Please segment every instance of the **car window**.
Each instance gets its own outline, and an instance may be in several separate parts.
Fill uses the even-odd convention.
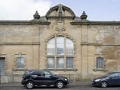
[[[120,73],[115,73],[110,76],[113,78],[120,78]]]
[[[34,75],[41,76],[41,72],[39,71],[35,71],[31,74]]]
[[[46,77],[50,77],[51,75],[51,73],[47,71],[44,71],[44,76]]]
[[[22,75],[27,75],[31,72],[27,71],[24,71],[26,72]]]
[[[31,71],[25,71],[23,75],[24,76],[30,75],[31,73]]]

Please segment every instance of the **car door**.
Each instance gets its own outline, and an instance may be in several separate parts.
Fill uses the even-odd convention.
[[[44,85],[54,85],[55,79],[49,71],[43,71],[43,75],[44,79],[43,81]]]
[[[32,74],[32,79],[36,85],[42,85],[43,83],[43,79],[41,71],[34,71]]]
[[[110,85],[120,85],[120,73],[115,73],[111,75],[108,82]]]
[[[117,73],[116,74],[112,79],[114,80],[115,84],[116,85],[120,85],[120,73],[119,72]]]

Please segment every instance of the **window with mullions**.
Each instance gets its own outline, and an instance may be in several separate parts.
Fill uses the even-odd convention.
[[[56,44],[57,51],[57,55],[64,55],[64,38],[62,37],[57,37],[56,40],[57,44],[56,42],[57,46]]]
[[[17,57],[16,60],[17,64],[16,62],[17,65],[15,66],[18,68],[24,68],[24,57]]]
[[[60,69],[69,68],[73,68],[73,64],[74,52],[74,45],[72,41],[68,38],[60,36],[58,37],[56,37],[49,40],[47,44],[47,68],[55,68]]]
[[[49,41],[47,45],[47,55],[54,55],[55,53],[55,38],[54,38],[50,40]]]
[[[55,66],[54,62],[54,58],[48,58],[47,63],[47,67],[50,68],[54,68]]]
[[[101,57],[97,57],[96,62],[96,69],[104,69],[104,58]]]
[[[57,58],[57,68],[61,68],[60,69],[64,68],[64,58]]]
[[[73,68],[73,58],[71,57],[67,57],[66,60],[66,67],[69,68]]]

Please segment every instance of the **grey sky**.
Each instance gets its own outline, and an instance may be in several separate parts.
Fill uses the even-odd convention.
[[[61,3],[69,7],[73,10],[77,17],[81,15],[84,10],[88,16],[88,20],[95,21],[93,20],[106,21],[114,21],[112,20],[119,21],[120,19],[120,0],[0,0],[0,16],[0,20],[29,20],[33,19],[33,15],[37,9],[39,13],[42,16],[46,14],[50,7],[51,7],[60,3]]]

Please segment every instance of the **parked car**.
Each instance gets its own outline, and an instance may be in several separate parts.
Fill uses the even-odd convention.
[[[106,88],[108,86],[120,86],[120,72],[113,72],[109,73],[98,78],[92,80],[92,85],[95,86],[100,86],[104,88]]]
[[[66,86],[69,82],[67,77],[60,76],[56,75],[51,72],[47,70],[28,70],[26,71],[25,71],[24,75],[23,73],[21,84],[23,84],[26,88],[31,89],[35,87],[36,86],[43,86],[41,85],[48,86],[56,86],[58,88],[62,88]]]

